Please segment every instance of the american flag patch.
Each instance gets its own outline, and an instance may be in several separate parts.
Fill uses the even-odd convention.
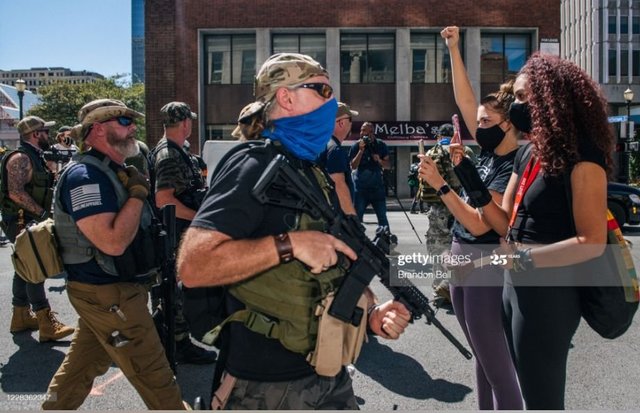
[[[99,189],[99,184],[88,184],[75,188],[70,191],[71,200],[71,204],[73,212],[89,207],[102,205],[101,195]]]

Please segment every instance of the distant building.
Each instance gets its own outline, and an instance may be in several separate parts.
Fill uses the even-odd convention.
[[[44,67],[40,68],[21,69],[7,70],[9,71],[0,70],[0,83],[15,85],[15,81],[22,78],[26,83],[27,89],[34,93],[38,93],[40,87],[56,82],[64,82],[74,84],[92,83],[105,77],[97,73],[84,70],[80,71],[74,71],[68,68],[58,67]]]
[[[145,46],[144,48],[145,35],[144,16],[145,0],[132,0],[132,83],[144,83],[145,79],[144,73],[145,67]]]
[[[9,148],[16,148],[19,139],[19,135],[15,126],[19,120],[19,98],[15,87],[0,83],[0,146],[5,146]],[[27,90],[23,97],[23,115],[27,113],[32,106],[41,102],[38,96]]]
[[[635,95],[631,110],[632,120],[640,123],[640,86],[640,0],[602,1],[586,2],[582,0],[561,0],[561,56],[574,62],[584,69],[596,81],[600,84],[612,108],[612,113],[627,115],[627,105],[622,94],[627,88],[631,88]]]

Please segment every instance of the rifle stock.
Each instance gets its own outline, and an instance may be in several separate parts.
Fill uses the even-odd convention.
[[[252,194],[262,203],[303,210],[315,218],[323,218],[329,225],[328,232],[345,243],[357,253],[358,259],[352,263],[341,255],[338,265],[342,266],[347,272],[329,311],[331,315],[343,321],[358,324],[364,315],[356,305],[359,298],[374,277],[377,276],[385,287],[393,294],[394,299],[404,304],[412,315],[412,320],[417,320],[424,316],[427,322],[440,330],[447,339],[469,360],[473,355],[435,318],[435,313],[429,304],[427,299],[409,280],[402,280],[402,286],[392,286],[390,282],[390,262],[386,255],[366,236],[364,228],[354,216],[345,216],[340,213],[336,213],[326,200],[313,191],[308,191],[309,183],[291,166],[283,155],[277,155],[268,166],[252,190]]]
[[[176,282],[175,265],[176,227],[175,205],[165,205],[160,211],[162,219],[161,229],[158,232],[158,246],[161,250],[164,258],[162,261],[158,283],[151,288],[151,294],[153,309],[153,318],[166,354],[167,359],[172,370],[177,374],[175,352],[175,319],[174,315]]]

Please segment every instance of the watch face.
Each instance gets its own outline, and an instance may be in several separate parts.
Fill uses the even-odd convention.
[[[445,184],[437,191],[436,195],[441,196],[446,194],[450,192],[450,187],[446,184]]]

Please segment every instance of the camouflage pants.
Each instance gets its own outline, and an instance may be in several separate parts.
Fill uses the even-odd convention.
[[[451,214],[446,206],[440,203],[435,204],[430,204],[427,214],[429,225],[426,235],[426,243],[427,253],[432,256],[439,255],[450,249],[452,241],[452,234],[449,226]],[[439,263],[434,263],[432,271],[446,271],[446,269]],[[433,288],[440,284],[441,280],[435,278],[433,284]]]
[[[359,410],[352,387],[352,381],[347,371],[344,367],[336,377],[323,377],[315,375],[296,380],[283,382],[261,382],[237,379],[225,409],[232,410]]]

